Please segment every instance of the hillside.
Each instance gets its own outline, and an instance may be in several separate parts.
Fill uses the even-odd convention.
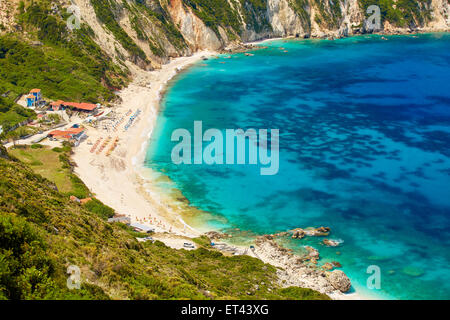
[[[132,80],[133,72],[137,68],[148,70],[159,68],[173,57],[189,55],[201,49],[220,50],[238,47],[244,42],[273,37],[288,36],[308,37],[341,36],[368,32],[364,25],[366,8],[375,2],[381,8],[383,32],[435,31],[449,29],[449,0],[338,0],[334,1],[320,0],[74,0],[81,13],[81,27],[70,31],[66,21],[73,21],[74,16],[67,9],[70,1],[28,0],[0,0],[0,124],[4,131],[22,121],[35,117],[34,111],[16,105],[17,98],[33,88],[41,88],[46,100],[62,100],[108,104],[116,98],[115,91],[124,87]],[[69,195],[89,197],[89,191],[80,179],[73,174],[69,158],[70,149],[52,150],[13,149],[10,154],[0,145],[0,299],[287,299],[329,299],[310,289],[279,287],[275,268],[249,256],[228,257],[211,249],[203,238],[195,239],[202,247],[194,251],[174,250],[159,242],[139,242],[136,238],[141,236],[124,225],[107,223],[105,219],[111,214],[111,209],[95,199],[88,206],[69,201]],[[69,290],[66,285],[67,267],[75,265],[81,269],[82,284],[80,290]]]
[[[88,41],[91,46],[93,41],[115,61],[128,60],[142,67],[155,66],[171,57],[189,54],[200,49],[209,49],[218,50],[233,44],[265,38],[291,36],[340,36],[368,32],[364,22],[371,14],[365,12],[370,5],[378,5],[381,10],[382,31],[389,32],[427,31],[448,30],[450,25],[449,16],[449,2],[445,0],[351,0],[347,1],[309,0],[102,0],[74,0],[73,3],[80,9],[81,28],[68,33],[64,25],[66,21],[73,23],[66,1],[15,1],[1,4],[8,7],[9,13],[0,18],[1,30],[5,32],[19,30],[29,38],[36,36],[41,40],[54,43],[64,43],[73,49],[68,43],[76,44],[83,48]]]
[[[91,206],[84,206],[70,201],[68,196],[58,192],[54,183],[36,174],[21,162],[9,156],[4,148],[0,148],[0,298],[5,299],[233,299],[251,298],[256,299],[328,299],[326,296],[309,289],[293,288],[280,289],[276,283],[275,268],[248,256],[225,257],[221,253],[207,249],[204,241],[198,240],[205,245],[196,251],[176,250],[167,247],[161,242],[137,242],[136,236],[143,237],[124,225],[107,223],[100,211]],[[77,265],[81,270],[82,284],[80,290],[69,290],[66,285],[68,276],[66,272],[69,265]]]
[[[93,102],[107,102],[114,98],[113,92],[128,83],[131,70],[136,66],[143,69],[157,68],[171,57],[189,55],[196,51],[204,49],[218,50],[235,47],[244,42],[265,38],[290,36],[305,37],[343,36],[368,32],[364,22],[370,14],[365,13],[369,5],[377,4],[381,10],[382,32],[438,31],[449,30],[450,22],[449,17],[450,9],[448,0],[347,0],[330,1],[326,0],[103,0],[74,0],[77,10],[68,11],[69,5],[68,1],[30,0],[0,1],[0,125],[7,128],[30,117],[32,113],[23,110],[14,103],[18,97],[35,87],[42,88],[46,98]],[[78,20],[80,25],[72,30],[67,26],[75,25]]]

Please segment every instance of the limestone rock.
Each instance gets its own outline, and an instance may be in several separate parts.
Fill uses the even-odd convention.
[[[300,239],[304,238],[305,234],[304,230],[300,228],[299,228],[292,230],[293,233],[292,238],[295,239]]]
[[[350,280],[348,277],[343,271],[339,270],[334,270],[327,275],[329,281],[334,288],[344,293],[350,290],[351,284]]]
[[[324,239],[323,242],[323,244],[329,247],[336,247],[340,245],[340,242],[335,240],[328,239]]]
[[[317,260],[319,259],[319,254],[318,250],[317,250],[314,248],[309,246],[305,246],[305,248],[308,252],[308,257],[312,259]]]
[[[231,236],[225,233],[221,233],[216,231],[210,231],[204,234],[211,240],[218,240],[228,238]]]
[[[322,269],[327,270],[332,270],[334,267],[334,265],[330,263],[325,263],[322,267]]]

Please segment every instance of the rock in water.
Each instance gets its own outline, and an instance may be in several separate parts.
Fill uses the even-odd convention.
[[[292,238],[295,239],[301,239],[305,237],[305,233],[302,228],[298,228],[291,231],[293,232]]]
[[[351,284],[350,280],[344,272],[340,270],[334,270],[328,274],[328,279],[332,286],[336,289],[344,293],[350,290]]]
[[[402,272],[407,275],[414,277],[419,277],[423,275],[424,273],[424,271],[422,269],[414,267],[406,267],[402,269]]]
[[[340,242],[335,240],[328,239],[324,239],[323,242],[323,244],[329,247],[336,247],[340,245]]]
[[[333,264],[329,263],[324,263],[326,264],[322,265],[322,268],[325,270],[332,270],[334,268]]]
[[[331,264],[336,268],[341,268],[342,267],[341,263],[340,263],[337,261],[332,261]]]

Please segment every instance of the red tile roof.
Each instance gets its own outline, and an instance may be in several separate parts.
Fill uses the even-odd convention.
[[[66,102],[61,103],[66,106],[74,107],[74,108],[82,110],[91,111],[95,110],[97,107],[97,105],[88,103],[84,103]]]
[[[84,129],[82,128],[70,128],[65,131],[66,132],[74,134],[78,134],[84,131]]]
[[[32,93],[37,93],[41,92],[41,89],[33,89],[29,92]]]
[[[61,136],[66,134],[66,132],[65,131],[57,130],[53,130],[55,131],[51,131],[48,135],[55,136]]]
[[[61,100],[57,100],[57,101],[51,103],[50,105],[53,106],[57,106],[64,105],[62,106],[72,107],[80,110],[91,111],[95,110],[97,107],[97,105],[95,104],[86,103],[66,102]]]
[[[53,106],[59,106],[65,102],[61,100],[56,100],[58,101],[51,102],[50,105]]]
[[[84,131],[84,129],[80,128],[71,128],[64,131],[58,130],[51,131],[48,135],[51,136],[56,136],[66,138],[68,139],[72,137],[72,135],[76,135]]]

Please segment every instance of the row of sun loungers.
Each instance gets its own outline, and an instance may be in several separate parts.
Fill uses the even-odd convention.
[[[107,156],[109,157],[113,151],[114,151],[118,144],[119,139],[117,136],[114,140],[112,145],[107,152],[106,155]]]
[[[105,148],[109,143],[111,141],[111,137],[109,136],[100,147],[97,152],[97,154],[100,154]]]
[[[90,150],[91,153],[94,153],[96,149],[100,143],[103,138],[101,138],[97,139],[97,140]]]
[[[125,131],[129,129],[132,125],[135,119],[140,115],[141,111],[139,108],[133,115],[134,116],[131,116],[127,124],[125,125],[124,129]]]

